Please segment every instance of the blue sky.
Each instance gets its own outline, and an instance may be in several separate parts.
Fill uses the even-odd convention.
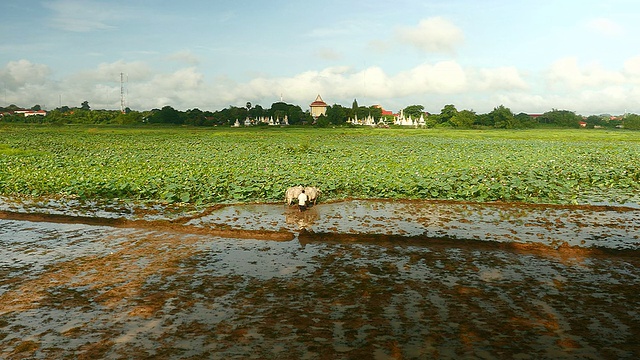
[[[327,103],[350,106],[355,98],[361,106],[377,104],[394,111],[415,103],[436,114],[447,104],[485,114],[501,104],[515,112],[540,113],[554,109],[568,109],[584,115],[640,113],[640,2],[633,0],[583,1],[551,0],[494,0],[296,1],[274,0],[270,1],[214,0],[210,1],[94,0],[3,0],[0,4],[0,100],[3,105],[14,104],[28,108],[38,103],[49,110],[61,105],[78,106],[86,99],[93,109],[120,109],[120,73],[125,74],[126,105],[140,111],[169,105],[177,109],[217,110],[230,106],[244,106],[247,101],[267,107],[281,98],[306,109],[319,93]]]

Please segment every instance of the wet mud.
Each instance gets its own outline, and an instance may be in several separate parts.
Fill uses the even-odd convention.
[[[26,201],[4,198],[0,200],[0,359],[193,359],[197,358],[346,359],[634,359],[640,357],[640,210],[632,207],[454,203],[419,201],[348,201],[316,205],[303,213],[282,204],[222,205],[204,209],[138,204],[81,204],[70,201]]]

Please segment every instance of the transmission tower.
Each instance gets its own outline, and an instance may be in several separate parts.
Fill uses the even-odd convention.
[[[120,76],[120,88],[121,106],[121,112],[124,113],[125,113],[125,104],[124,85],[124,75],[121,71]]]

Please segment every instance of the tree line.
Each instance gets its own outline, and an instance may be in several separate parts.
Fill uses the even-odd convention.
[[[147,124],[161,124],[203,126],[232,126],[237,120],[242,123],[246,118],[255,119],[270,118],[283,120],[286,115],[289,125],[314,125],[319,127],[347,125],[350,119],[372,117],[377,123],[381,118],[388,124],[393,124],[394,115],[383,115],[381,107],[375,106],[360,106],[355,99],[351,107],[345,107],[339,104],[328,106],[325,114],[316,119],[311,118],[309,110],[303,110],[300,106],[277,101],[267,108],[247,102],[245,106],[232,106],[216,111],[203,111],[197,108],[181,111],[177,110],[170,106],[144,111],[135,111],[128,108],[124,111],[110,110],[92,110],[88,102],[84,101],[79,107],[63,106],[47,112],[46,116],[25,116],[12,113],[21,109],[14,104],[0,110],[0,122],[71,124],[111,124],[124,125]],[[590,128],[610,128],[623,127],[627,129],[640,129],[640,115],[630,113],[617,118],[607,114],[584,117],[572,111],[553,109],[542,114],[534,115],[523,113],[515,114],[508,108],[502,105],[485,114],[478,114],[472,110],[458,110],[454,105],[450,104],[445,106],[436,114],[426,113],[423,105],[411,105],[404,108],[403,113],[405,117],[411,116],[415,121],[422,116],[425,120],[425,126],[429,128],[446,127],[465,129],[476,128],[494,128],[517,129],[543,127]],[[40,105],[34,105],[31,110],[41,110]]]

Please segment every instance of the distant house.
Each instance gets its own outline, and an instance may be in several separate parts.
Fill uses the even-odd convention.
[[[326,113],[327,104],[325,103],[319,94],[318,95],[315,101],[310,104],[310,108],[311,116],[315,119],[316,119],[322,115],[325,115]]]
[[[44,110],[16,110],[15,109],[14,114],[21,114],[25,116],[25,117],[38,115],[41,116],[46,116],[47,114],[48,113]]]

